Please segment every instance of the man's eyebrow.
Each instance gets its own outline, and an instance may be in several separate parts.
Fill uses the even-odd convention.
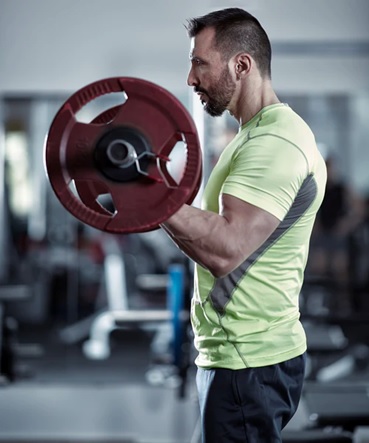
[[[190,61],[200,62],[204,62],[204,60],[192,54],[190,54],[189,57]]]

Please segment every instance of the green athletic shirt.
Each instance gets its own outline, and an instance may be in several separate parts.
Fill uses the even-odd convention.
[[[265,107],[247,123],[241,127],[239,132],[222,153],[210,176],[203,195],[202,209],[219,213],[219,200],[222,193],[229,194],[267,211],[280,219],[280,224],[264,244],[242,263],[239,267],[223,278],[215,278],[210,272],[199,265],[195,265],[195,284],[191,310],[191,318],[198,354],[195,363],[202,368],[218,367],[236,369],[276,364],[302,354],[306,349],[306,338],[303,327],[299,319],[299,296],[308,255],[309,243],[315,217],[324,195],[326,180],[326,170],[325,163],[317,148],[314,136],[307,124],[287,105],[279,103]]]

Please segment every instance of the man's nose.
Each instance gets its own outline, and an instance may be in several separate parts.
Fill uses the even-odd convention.
[[[187,81],[188,86],[195,86],[199,83],[198,82],[195,76],[192,68],[191,68],[188,74]]]

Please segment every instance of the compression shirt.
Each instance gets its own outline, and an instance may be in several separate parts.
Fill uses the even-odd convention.
[[[307,124],[287,105],[279,103],[265,107],[247,123],[241,127],[238,133],[222,153],[210,176],[203,195],[202,209],[219,213],[219,198],[222,193],[229,194],[268,211],[280,220],[280,224],[264,244],[249,257],[236,269],[225,277],[215,278],[210,272],[199,265],[195,265],[195,285],[191,308],[191,318],[198,355],[195,362],[199,367],[209,368],[214,367],[237,369],[275,364],[301,355],[306,349],[306,336],[299,318],[299,296],[308,255],[309,242],[316,214],[323,199],[326,180],[326,170],[325,163],[317,148],[314,136]]]

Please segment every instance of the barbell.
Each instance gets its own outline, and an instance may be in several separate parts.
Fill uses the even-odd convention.
[[[156,229],[184,204],[191,204],[198,193],[202,177],[202,159],[200,145],[195,123],[186,108],[174,95],[162,87],[146,80],[130,77],[115,77],[97,81],[82,88],[69,97],[55,115],[45,140],[44,150],[46,174],[57,197],[63,206],[80,221],[100,230],[112,233],[129,233],[144,232]],[[125,99],[123,103],[103,111],[88,123],[79,121],[77,114],[97,97],[120,92]],[[175,177],[170,167],[173,160],[171,155],[178,144],[184,147],[185,155],[179,177]],[[104,197],[109,199],[109,206],[102,203]]]

